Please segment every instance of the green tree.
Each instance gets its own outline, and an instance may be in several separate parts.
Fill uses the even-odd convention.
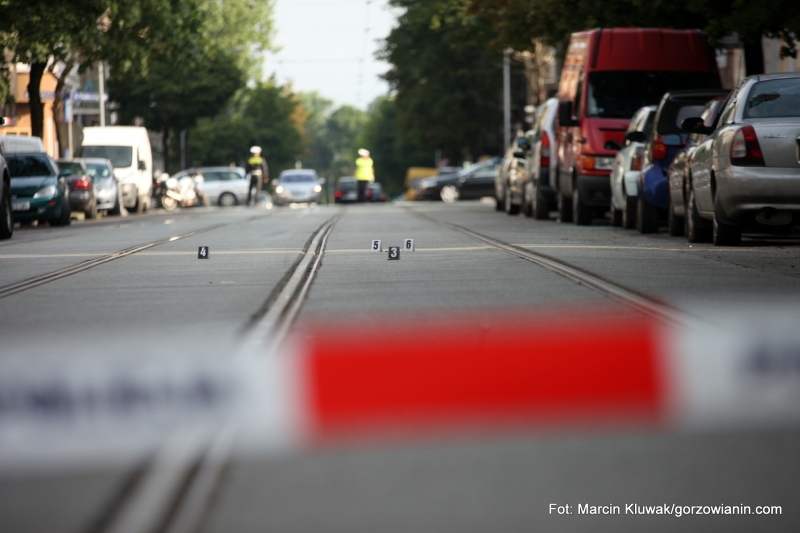
[[[333,106],[333,102],[314,91],[297,95],[307,113],[305,124],[305,140],[307,147],[302,160],[304,168],[314,168],[321,175],[326,175],[334,154],[325,141],[325,128],[328,117]]]
[[[293,167],[296,160],[303,152],[305,145],[303,135],[303,120],[305,116],[300,101],[289,88],[278,86],[272,80],[241,91],[225,112],[214,119],[207,118],[199,120],[189,139],[190,165],[196,166],[236,164],[243,165],[248,155],[249,146],[260,145],[270,168],[270,173],[274,176],[282,170]]]
[[[70,65],[79,64],[82,69],[99,60],[107,61],[114,72],[146,71],[150,55],[175,48],[188,36],[197,33],[201,16],[193,0],[73,0],[69,2],[54,2],[47,0],[3,0],[0,4],[0,34],[4,48],[14,51],[12,61],[31,64],[29,91],[33,135],[42,137],[43,128],[43,108],[40,92],[40,83],[48,63],[63,61]]]
[[[421,146],[427,146],[431,154],[440,148],[444,156],[455,162],[485,154],[499,153],[502,149],[501,75],[502,53],[486,44],[494,37],[494,28],[483,14],[466,14],[467,0],[391,0],[391,6],[405,9],[398,19],[398,24],[389,35],[380,56],[392,65],[385,78],[395,92],[399,126]]]
[[[593,0],[472,0],[467,13],[485,15],[492,21],[496,34],[492,42],[498,48],[509,46],[519,50],[528,49],[532,39],[540,39],[552,45],[564,44],[572,32],[598,27],[665,27],[683,29],[699,28],[707,31],[714,45],[735,32],[744,43],[747,71],[751,74],[763,73],[764,68],[761,36],[776,37],[784,41],[784,54],[796,57],[796,35],[800,35],[800,16],[794,0],[771,0],[767,2],[754,2],[747,0],[696,0],[692,2],[676,2],[669,0],[607,0],[600,2]]]

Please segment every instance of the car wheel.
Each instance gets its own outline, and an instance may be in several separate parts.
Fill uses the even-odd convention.
[[[454,185],[445,185],[440,192],[440,199],[446,203],[452,203],[458,200],[460,195],[458,188]]]
[[[167,195],[161,196],[161,206],[167,211],[172,211],[176,209],[178,205],[177,200]]]
[[[532,217],[534,210],[534,200],[532,200],[534,194],[535,194],[532,190],[533,184],[529,182],[525,184],[523,197],[522,208],[523,214],[527,217]]]
[[[612,199],[610,206],[610,213],[611,225],[614,227],[618,227],[622,226],[623,212],[622,210],[619,210],[615,207]]]
[[[668,227],[669,235],[677,237],[683,236],[685,231],[685,226],[684,217],[677,216],[674,212],[674,207],[670,199],[670,204],[668,209]]]
[[[510,189],[506,186],[505,199],[505,205],[504,207],[507,214],[511,216],[518,214],[520,210],[519,206],[512,203],[511,197],[511,193]]]
[[[534,188],[532,204],[533,217],[537,220],[546,220],[549,218],[550,204],[548,200],[544,195],[536,183],[534,181]]]
[[[0,239],[8,239],[12,237],[13,233],[13,228],[12,207],[10,197],[10,191],[8,186],[3,182],[2,198],[2,202],[0,205]]]
[[[715,246],[737,246],[741,244],[742,228],[740,225],[729,224],[722,221],[719,212],[720,209],[718,205],[715,205],[715,212],[712,227],[712,241]]]
[[[655,233],[658,229],[658,211],[644,199],[644,195],[639,195],[637,198],[636,225],[636,229],[642,234]]]
[[[558,207],[559,221],[563,223],[572,222],[573,216],[572,206],[572,202],[566,197],[561,194],[558,194],[557,207]]]
[[[67,226],[71,224],[71,208],[69,202],[65,196],[62,202],[62,207],[60,216],[53,219],[48,220],[51,226]]]
[[[223,207],[229,207],[236,206],[238,202],[236,197],[233,193],[226,192],[221,195],[218,201],[219,205]]]
[[[96,218],[97,217],[97,213],[96,202],[94,202],[91,208],[90,208],[85,211],[84,212],[85,220],[92,220]]]
[[[709,231],[708,222],[700,216],[697,210],[694,193],[690,188],[687,205],[687,214],[684,219],[685,229],[685,234],[689,243],[698,243],[709,242],[712,237],[711,231]]]
[[[623,193],[624,195],[625,205],[622,214],[622,227],[625,229],[635,229],[636,225],[636,218],[637,204],[636,197],[631,197],[626,194],[628,193]]]
[[[584,204],[580,196],[579,190],[576,186],[573,190],[572,201],[573,220],[576,225],[591,225],[592,221],[592,209]]]

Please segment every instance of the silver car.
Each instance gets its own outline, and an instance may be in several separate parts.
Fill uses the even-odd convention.
[[[314,170],[308,169],[295,169],[293,170],[286,170],[281,173],[275,188],[275,193],[273,201],[276,205],[287,205],[290,203],[320,203],[323,180],[319,178]]]
[[[209,204],[227,207],[246,204],[250,180],[243,168],[239,167],[203,167],[195,170],[204,177],[202,188],[208,199]]]
[[[744,225],[755,224],[791,229],[792,224],[800,221],[800,73],[749,76],[731,93],[723,108],[716,130],[709,133],[701,117],[690,118],[683,122],[684,130],[711,135],[696,148],[691,164],[691,187],[687,207],[687,225],[709,221],[712,227],[712,239],[715,245],[739,245]]]
[[[637,180],[642,168],[643,154],[658,106],[646,106],[639,109],[635,114],[626,132],[621,145],[613,146],[619,149],[614,161],[610,178],[611,188],[611,201],[610,208],[612,226],[621,226],[627,229],[634,229],[637,205]]]
[[[557,98],[550,98],[538,108],[536,114],[536,123],[528,138],[530,149],[527,153],[523,200],[523,211],[526,216],[541,220],[548,219],[550,211],[556,208],[555,170],[556,160],[555,132],[554,128],[557,115],[558,102]]]
[[[121,214],[122,206],[122,201],[121,190],[118,186],[118,182],[113,173],[113,167],[110,160],[101,158],[85,158],[82,159],[94,184],[97,206],[97,210],[106,210],[109,214],[116,215]]]

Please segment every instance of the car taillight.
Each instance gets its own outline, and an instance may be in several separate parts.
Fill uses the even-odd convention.
[[[366,194],[369,198],[370,197],[373,195],[373,191],[368,189],[366,192]]]
[[[639,147],[641,148],[637,148],[636,152],[633,156],[631,160],[630,170],[641,170],[642,168],[643,148]]]
[[[340,190],[336,190],[334,195],[336,198],[340,198],[342,196],[342,192]]]
[[[89,189],[91,188],[91,184],[90,180],[85,177],[81,177],[75,182],[74,189]]]
[[[667,147],[663,143],[663,136],[658,135],[654,141],[652,151],[652,160],[664,160],[667,156]]]
[[[550,163],[549,159],[550,157],[550,144],[549,137],[547,132],[543,132],[541,149],[540,156],[540,167],[549,167]]]
[[[731,144],[730,155],[731,164],[737,166],[765,166],[762,152],[754,129],[752,125],[745,125],[735,133]]]

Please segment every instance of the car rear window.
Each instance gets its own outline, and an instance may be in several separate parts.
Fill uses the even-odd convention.
[[[656,131],[658,135],[677,134],[684,133],[680,127],[681,123],[687,118],[698,117],[703,113],[706,104],[709,98],[701,99],[695,98],[683,98],[671,99],[663,103],[658,115],[656,127]]]
[[[22,156],[8,156],[7,161],[11,178],[54,176],[57,174],[56,169],[45,155],[24,155]]]
[[[71,175],[79,176],[83,174],[83,170],[82,166],[78,163],[74,162],[59,162],[57,163],[60,172],[64,172],[65,170],[69,170]]]
[[[596,71],[589,74],[586,117],[617,118],[630,119],[641,106],[657,105],[666,92],[684,89],[716,88],[720,86],[719,76],[713,73],[701,72],[634,71]]]
[[[312,183],[317,181],[317,179],[314,175],[310,174],[288,174],[280,177],[280,182],[285,183]]]
[[[789,117],[800,117],[800,78],[768,80],[756,83],[750,91],[744,107],[743,118],[766,118]]]
[[[110,169],[107,165],[103,164],[95,163],[87,163],[87,167],[90,177],[95,178],[104,178],[109,177],[113,174]]]
[[[356,185],[355,181],[347,180],[349,181],[343,181],[339,183],[339,190],[343,192],[345,192],[352,191],[356,189]]]
[[[132,166],[132,159],[133,151],[131,147],[121,146],[84,146],[82,150],[82,157],[89,158],[100,158],[110,160],[113,166],[117,168],[127,168]]]

